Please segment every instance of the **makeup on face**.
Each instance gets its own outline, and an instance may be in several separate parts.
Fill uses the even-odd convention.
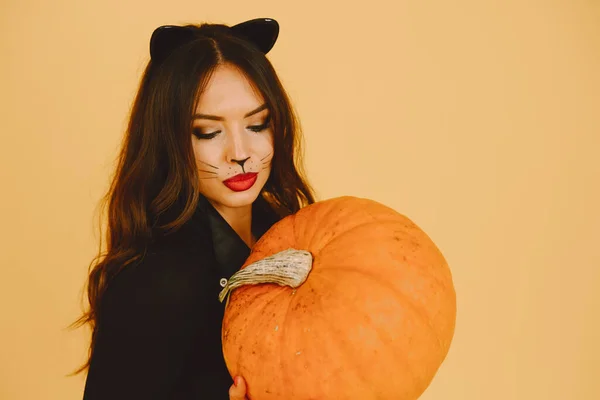
[[[255,183],[257,179],[257,173],[243,173],[235,176],[224,181],[223,180],[223,184],[233,191],[238,192],[249,190]]]
[[[200,95],[194,114],[190,131],[190,137],[198,169],[199,191],[212,202],[219,205],[222,209],[250,206],[266,183],[271,173],[271,161],[274,150],[274,139],[271,112],[266,102],[246,76],[235,67],[224,65],[217,68]]]
[[[267,110],[262,123],[247,126],[246,129],[258,133],[263,131],[269,128],[271,120],[270,113],[266,104],[264,104],[244,115],[244,119],[247,119],[263,111]],[[192,128],[192,133],[199,139],[211,139],[223,132],[217,128],[210,129],[197,126]],[[203,114],[195,114],[192,121],[201,120],[207,120],[211,121],[224,122],[226,119],[220,116]]]
[[[245,172],[242,165],[242,173],[241,173],[223,181],[222,182],[226,187],[235,192],[242,192],[250,189],[256,183],[258,173],[254,172]],[[244,119],[249,118],[261,112],[266,111],[263,121],[260,124],[250,125],[245,128],[253,132],[259,133],[269,128],[270,124],[270,115],[266,103],[257,108],[245,114]],[[208,140],[214,138],[222,132],[220,129],[207,129],[197,126],[193,128],[193,134],[199,139]],[[194,114],[194,120],[225,121],[225,118],[220,116],[203,114]]]

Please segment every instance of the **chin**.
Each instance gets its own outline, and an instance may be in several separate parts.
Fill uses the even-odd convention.
[[[260,193],[260,189],[252,188],[248,190],[243,192],[235,192],[231,191],[228,193],[215,200],[224,206],[232,208],[244,207],[252,204],[258,197]]]

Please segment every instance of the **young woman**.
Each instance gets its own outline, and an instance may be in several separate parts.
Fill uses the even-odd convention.
[[[154,399],[244,399],[245,383],[234,384],[225,366],[221,345],[221,328],[224,306],[217,298],[227,279],[241,267],[254,243],[278,220],[315,201],[310,187],[300,172],[298,127],[290,101],[266,55],[277,39],[279,26],[273,19],[256,19],[233,26],[206,24],[198,26],[163,26],[154,31],[150,44],[151,59],[144,72],[132,111],[114,179],[106,198],[108,206],[107,252],[91,268],[88,284],[89,310],[79,322],[91,324],[92,337],[88,362],[83,368],[88,370],[84,396],[85,400]]]

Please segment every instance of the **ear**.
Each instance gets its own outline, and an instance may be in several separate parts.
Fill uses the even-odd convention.
[[[190,41],[194,35],[194,31],[188,27],[169,25],[165,25],[155,29],[151,37],[150,44],[150,51],[151,59],[157,62],[164,60],[171,52],[174,49],[185,43]]]
[[[243,22],[233,26],[231,28],[235,33],[236,35],[244,38],[253,43],[258,47],[260,51],[266,54],[272,49],[278,37],[279,31],[279,25],[276,20],[268,18],[259,18]]]

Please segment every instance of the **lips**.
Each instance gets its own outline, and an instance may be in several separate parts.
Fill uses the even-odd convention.
[[[253,186],[256,181],[257,177],[257,173],[246,173],[244,174],[240,174],[228,179],[223,182],[225,186],[232,190],[237,192],[242,191],[248,190]]]

